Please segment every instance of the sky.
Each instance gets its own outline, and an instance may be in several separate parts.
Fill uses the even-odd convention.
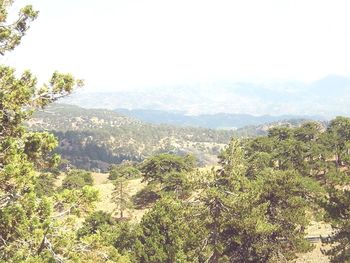
[[[21,44],[16,50],[2,58],[0,62],[16,67],[19,71],[29,69],[38,76],[41,81],[47,80],[54,70],[73,73],[77,77],[85,80],[87,91],[137,89],[155,85],[173,85],[187,83],[204,83],[214,81],[276,81],[287,80],[311,82],[331,74],[350,76],[350,0],[102,0],[17,0],[12,9],[12,13],[25,4],[31,4],[41,12]]]

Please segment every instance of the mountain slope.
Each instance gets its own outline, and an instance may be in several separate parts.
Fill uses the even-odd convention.
[[[167,125],[158,125],[148,124],[123,116],[112,111],[104,110],[85,109],[74,106],[60,104],[56,104],[40,112],[36,113],[34,117],[27,125],[33,130],[48,130],[53,132],[59,138],[60,144],[57,150],[64,158],[69,160],[72,164],[81,168],[106,170],[110,163],[119,163],[126,160],[133,161],[140,161],[151,155],[164,152],[170,152],[180,154],[192,153],[196,155],[200,165],[210,164],[217,162],[216,157],[220,151],[229,141],[233,135],[233,131],[219,131],[201,128],[182,127],[178,127]]]

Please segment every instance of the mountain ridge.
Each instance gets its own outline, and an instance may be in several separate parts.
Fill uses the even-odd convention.
[[[140,109],[184,112],[189,115],[210,114],[216,114],[221,112],[235,114],[268,115],[300,115],[321,116],[330,119],[338,115],[349,116],[350,112],[347,101],[350,101],[350,78],[334,75],[330,75],[322,79],[309,83],[287,81],[254,83],[246,82],[231,82],[219,81],[201,84],[169,85],[150,87],[139,89],[109,92],[79,92],[63,100],[62,102],[88,108],[105,108],[112,109],[123,108],[131,110]]]
[[[238,129],[243,127],[287,120],[300,119],[305,119],[319,121],[324,121],[325,119],[321,116],[285,115],[276,116],[266,115],[256,116],[248,114],[219,113],[213,114],[188,115],[184,112],[174,111],[168,111],[144,109],[136,109],[132,110],[126,109],[115,109],[114,111],[123,115],[127,116],[146,122],[154,124],[167,124],[181,126],[185,126],[200,127],[214,129]]]

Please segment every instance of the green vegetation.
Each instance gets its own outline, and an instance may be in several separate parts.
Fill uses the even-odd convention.
[[[127,191],[126,190],[127,184],[125,179],[124,178],[120,178],[115,181],[115,188],[112,197],[112,201],[116,204],[117,208],[117,209],[120,213],[120,218],[123,219],[124,217],[124,211],[129,208],[131,207],[131,199]]]
[[[85,252],[79,250],[78,245],[73,238],[76,231],[74,227],[76,219],[92,210],[98,195],[97,191],[87,186],[78,190],[65,190],[61,192],[53,191],[47,194],[47,190],[53,190],[52,181],[40,171],[54,166],[60,159],[51,152],[58,144],[53,135],[45,132],[28,132],[24,125],[30,118],[35,110],[46,106],[61,97],[69,94],[77,86],[82,83],[69,74],[54,73],[48,83],[38,87],[36,78],[28,71],[21,74],[16,73],[14,69],[1,65],[0,70],[0,209],[0,262],[61,262],[66,258],[73,260],[83,258]],[[18,18],[14,24],[7,21],[7,10],[11,5],[12,1],[0,1],[1,26],[0,33],[0,54],[15,48],[27,30],[30,21],[36,18],[37,12],[30,6],[22,8]]]
[[[138,168],[132,165],[126,164],[122,164],[120,165],[111,165],[108,170],[109,170],[109,177],[108,177],[110,180],[114,180],[122,178],[129,179],[136,178],[142,175]]]
[[[185,155],[189,153],[194,153],[200,165],[203,166],[215,163],[217,155],[229,141],[233,135],[233,131],[220,131],[201,128],[183,127],[179,127],[167,125],[155,125],[141,122],[121,115],[113,111],[92,109],[85,109],[74,106],[59,104],[55,104],[42,111],[36,112],[34,118],[26,123],[31,130],[39,131],[48,130],[53,132],[60,142],[56,152],[60,154],[63,158],[69,160],[73,166],[83,169],[92,170],[98,170],[107,172],[110,165],[122,163],[126,161],[133,162],[140,162],[149,157],[155,155],[162,153],[172,153],[180,155]]]
[[[110,214],[103,211],[96,211],[86,218],[84,222],[82,227],[77,231],[78,238],[82,238],[82,237],[95,234],[99,231],[104,231],[102,230],[106,227],[115,225],[115,221]]]
[[[201,239],[201,233],[197,226],[186,220],[191,217],[191,210],[189,210],[178,200],[167,197],[157,202],[153,209],[143,217],[140,226],[140,233],[136,242],[136,256],[137,262],[198,262],[198,255]]]
[[[297,127],[272,127],[266,136],[241,140],[233,139],[219,156],[219,167],[208,171],[196,170],[196,161],[192,155],[177,155],[161,153],[150,156],[137,166],[130,165],[112,166],[110,178],[114,180],[114,189],[111,198],[119,215],[94,210],[100,193],[92,186],[94,181],[91,172],[72,170],[64,174],[56,173],[60,157],[52,152],[58,143],[54,136],[47,132],[28,131],[25,124],[29,122],[34,111],[41,109],[60,98],[69,94],[82,83],[68,74],[54,73],[48,84],[38,88],[36,78],[28,71],[18,76],[13,69],[0,65],[0,262],[172,262],[249,263],[286,262],[296,259],[299,253],[310,251],[312,246],[306,238],[311,219],[320,213],[324,216],[323,220],[331,223],[335,233],[326,241],[330,244],[330,249],[324,253],[329,255],[331,262],[350,262],[350,237],[349,233],[350,211],[349,169],[350,165],[350,118],[337,117],[326,128],[315,122],[305,123]],[[14,28],[5,25],[9,2],[2,1],[0,10],[2,30],[0,54],[13,49],[27,29],[27,23],[38,14],[29,7],[22,8],[18,25]],[[148,185],[132,198],[127,191],[127,180],[140,175]],[[139,222],[124,215],[133,200],[137,206],[147,205],[148,210]],[[92,138],[81,136],[86,144]],[[62,185],[57,184],[63,175]]]
[[[40,173],[38,177],[36,178],[35,187],[35,191],[38,196],[52,196],[52,195],[55,191],[55,181],[56,179],[53,174],[49,173]]]
[[[54,104],[41,111],[36,112],[34,116],[27,124],[30,129],[38,131],[48,130],[53,132],[58,137],[59,145],[56,151],[65,159],[69,160],[73,166],[83,169],[107,172],[110,165],[122,163],[126,161],[133,162],[140,162],[151,156],[163,153],[170,153],[180,155],[191,153],[195,155],[199,166],[214,165],[217,161],[217,156],[232,137],[253,137],[266,135],[269,128],[277,126],[298,127],[307,120],[294,120],[278,122],[263,125],[247,127],[236,130],[214,130],[191,127],[180,127],[168,125],[158,125],[141,122],[121,115],[113,111],[94,109],[85,109],[74,106],[62,104]]]
[[[83,187],[87,185],[92,186],[93,182],[93,179],[91,173],[83,170],[73,170],[69,172],[68,172],[65,178],[62,183],[62,188],[65,189],[82,189]]]

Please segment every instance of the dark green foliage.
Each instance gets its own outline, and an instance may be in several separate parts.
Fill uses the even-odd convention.
[[[140,176],[141,176],[141,171],[140,173],[139,169],[134,166],[126,164],[123,164],[119,165],[111,165],[109,168],[109,175],[108,179],[113,180],[117,180],[115,179],[122,178],[129,179],[136,178]]]
[[[36,178],[35,189],[36,194],[41,197],[44,196],[52,196],[55,190],[55,178],[53,174],[49,173],[44,173],[42,174],[41,174]]]
[[[65,179],[63,180],[62,184],[62,188],[65,189],[80,189],[87,185],[90,185],[90,187],[93,183],[93,179],[91,173],[87,171],[81,170],[73,170],[69,172],[68,172]]]
[[[350,181],[349,170],[346,169],[342,170],[335,168],[326,174],[328,197],[324,204],[327,213],[325,219],[330,222],[334,230],[333,235],[330,240],[327,240],[326,243],[332,244],[332,248],[324,253],[330,256],[331,262],[339,263],[342,262],[350,262],[350,231],[349,233],[350,225],[350,193],[349,189]]]
[[[191,194],[192,186],[187,177],[186,173],[173,172],[165,175],[163,185],[164,185],[162,189],[163,191],[168,193],[172,193],[177,197],[181,199],[183,199],[187,198]]]
[[[166,262],[170,263],[175,262],[198,262],[198,253],[195,252],[200,246],[198,238],[198,234],[195,227],[192,226],[189,220],[190,216],[189,212],[184,205],[180,202],[171,198],[164,198],[157,202],[157,203],[153,209],[144,216],[140,224],[141,232],[136,244],[136,256],[137,262]]]
[[[323,204],[327,212],[327,220],[331,222],[335,232],[330,241],[334,247],[327,252],[333,262],[345,262],[350,261],[349,232],[349,199],[348,187],[350,183],[349,177],[350,135],[350,118],[336,117],[324,132],[318,123],[306,123],[295,129],[287,128],[275,128],[269,131],[269,136],[245,141],[244,148],[247,170],[243,173],[259,182],[263,194],[259,197],[267,201],[268,212],[271,208],[280,210],[282,221],[275,216],[271,217],[274,227],[279,226],[282,232],[274,230],[274,235],[278,236],[282,234],[285,242],[280,247],[286,256],[291,257],[299,249],[303,250],[308,247],[302,239],[303,231],[296,233],[297,229],[302,230],[306,228],[307,222],[305,215],[305,211],[319,211],[319,203]],[[228,157],[229,148],[222,156],[221,162],[224,167],[234,163]],[[292,246],[297,250],[285,250],[286,240],[291,240]],[[275,239],[272,246],[277,249],[279,246]],[[225,185],[229,185],[229,180],[220,179]],[[274,214],[269,212],[269,218]],[[254,207],[260,207],[256,203]],[[326,195],[324,188],[328,191]],[[248,255],[248,251],[243,254]],[[274,170],[265,170],[269,168]]]
[[[335,155],[335,162],[338,167],[345,164],[349,165],[350,143],[349,145],[350,139],[350,118],[342,117],[337,117],[336,119],[332,120],[326,132],[326,144],[328,147],[328,149],[332,149],[332,151]]]
[[[202,197],[203,204],[207,208],[202,211],[207,211],[203,216],[206,223],[206,228],[209,229],[208,247],[212,252],[208,258],[208,262],[281,262],[286,259],[294,259],[297,253],[308,251],[311,247],[305,239],[305,230],[309,222],[307,214],[311,203],[314,199],[310,198],[322,192],[322,188],[314,179],[301,176],[296,170],[282,170],[272,165],[276,169],[269,168],[269,155],[262,152],[260,160],[265,160],[263,164],[256,163],[253,165],[245,160],[251,158],[244,149],[245,146],[236,141],[232,141],[230,145],[220,156],[221,169],[214,176],[214,180]],[[288,138],[290,133],[283,130],[283,138]],[[252,150],[252,156],[258,156]]]
[[[101,211],[96,211],[86,218],[84,222],[82,227],[77,231],[77,236],[78,240],[82,240],[92,238],[98,238],[102,239],[104,244],[115,247],[121,254],[127,256],[127,258],[131,257],[134,253],[138,232],[138,226],[132,224],[127,221],[119,220],[112,218],[111,214]],[[125,263],[122,260],[121,263]]]
[[[112,217],[110,213],[107,213],[103,211],[96,211],[86,218],[82,226],[77,232],[78,239],[79,238],[89,235],[96,234],[98,230],[99,231],[103,230],[103,228],[107,226],[111,226],[116,224],[116,222]]]
[[[335,231],[330,243],[336,244],[332,249],[325,253],[331,256],[331,262],[341,263],[342,262],[350,262],[350,247],[349,243],[350,239],[350,190],[342,190],[333,188],[333,189],[329,191],[330,196],[327,205],[328,216],[327,219],[331,222],[333,227]]]
[[[153,204],[161,197],[159,193],[159,189],[154,185],[148,185],[142,189],[138,192],[137,192],[135,196],[133,196],[133,204],[134,204],[136,208],[141,209],[147,207],[148,207]]]
[[[159,184],[160,189],[163,193],[172,194],[179,198],[183,199],[189,196],[191,192],[192,186],[188,179],[188,174],[194,171],[195,165],[195,158],[191,155],[187,155],[183,157],[174,155],[166,154],[161,154],[156,156],[149,158],[142,163],[140,167],[143,176],[143,180],[148,182],[148,184]]]
[[[322,127],[317,123],[311,122],[303,123],[300,127],[294,129],[286,127],[277,127],[270,130],[268,137],[264,137],[248,140],[245,143],[246,158],[248,158],[248,171],[251,173],[265,167],[269,167],[280,170],[296,170],[303,175],[315,177],[325,172],[326,168],[326,159],[330,155],[325,146],[325,135],[323,135],[321,131]]]
[[[136,225],[126,221],[121,220],[116,222],[118,223],[113,227],[112,242],[112,243],[117,250],[124,254],[128,253],[133,256],[136,254],[135,247],[137,243],[138,236],[140,235],[140,230],[139,225]]]
[[[184,157],[168,154],[159,154],[161,155],[154,156],[144,161],[140,168],[145,181],[149,182],[153,182],[164,183],[166,175],[173,173],[190,172],[194,169],[195,165],[195,160],[192,155],[188,155]]]

